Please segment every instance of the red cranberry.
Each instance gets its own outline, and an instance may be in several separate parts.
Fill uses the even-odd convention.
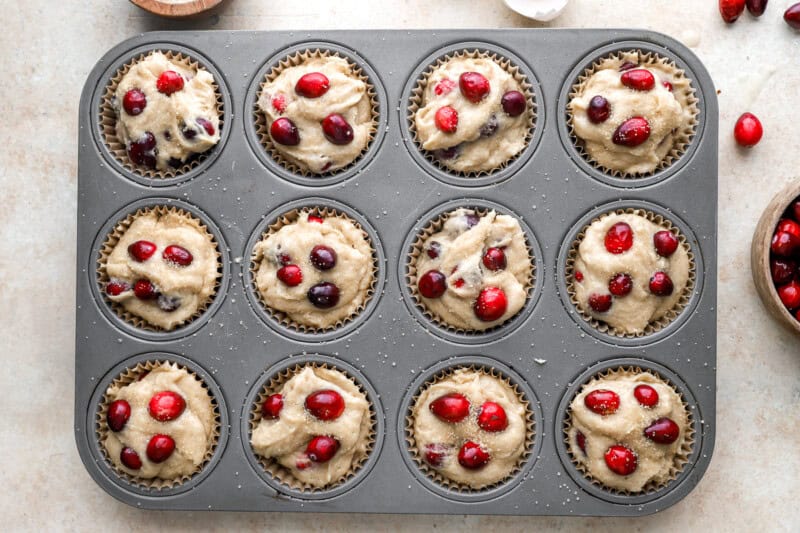
[[[184,85],[184,80],[182,76],[176,72],[171,70],[165,70],[158,78],[156,84],[158,91],[166,95],[170,95],[183,89]]]
[[[286,96],[282,93],[279,92],[272,96],[271,100],[271,104],[274,109],[279,113],[283,113],[286,108]]]
[[[627,476],[633,473],[637,467],[637,458],[633,451],[621,445],[614,445],[607,450],[604,456],[605,461],[608,468],[618,475]]]
[[[480,218],[477,214],[473,213],[467,213],[465,216],[465,221],[467,229],[470,229],[478,224],[480,220]]]
[[[580,271],[575,271],[574,276],[574,277],[577,282],[582,282],[584,278],[584,276],[582,272]]]
[[[436,157],[440,160],[449,160],[456,159],[460,155],[461,151],[461,144],[454,146],[437,150],[434,152]]]
[[[308,221],[311,222],[318,223],[322,224],[325,220],[321,217],[309,214],[308,217]]]
[[[133,470],[137,470],[142,467],[142,463],[141,459],[138,454],[135,450],[129,447],[124,447],[120,453],[120,460],[123,465],[127,468]]]
[[[434,93],[438,96],[442,96],[450,93],[456,86],[455,82],[448,78],[445,78],[440,81],[434,86]]]
[[[776,232],[786,232],[791,234],[800,239],[800,224],[792,220],[788,219],[783,219],[778,222]]]
[[[265,399],[262,405],[262,417],[268,419],[278,419],[284,404],[283,399],[281,394],[272,394]]]
[[[305,407],[311,415],[321,420],[326,421],[334,420],[341,416],[345,408],[345,404],[344,400],[340,394],[334,390],[321,390],[308,395],[305,400]]]
[[[728,24],[735,22],[743,12],[745,8],[745,0],[719,0],[719,9],[722,19]]]
[[[583,453],[585,456],[586,454],[586,438],[584,434],[582,432],[578,431],[576,434],[576,439],[578,446]]]
[[[770,269],[773,282],[779,285],[787,283],[793,279],[797,271],[797,263],[791,259],[777,258],[773,258],[770,262]]]
[[[663,257],[670,257],[677,249],[679,242],[678,240],[672,232],[666,230],[662,230],[655,233],[653,237],[654,244],[657,254]]]
[[[642,117],[633,117],[622,123],[614,132],[612,140],[615,144],[631,147],[639,146],[648,140],[650,135],[650,126],[647,120]]]
[[[755,17],[760,17],[765,11],[767,6],[768,0],[746,0],[746,6],[751,15]]]
[[[181,132],[184,137],[188,140],[193,140],[196,136],[198,131],[193,128],[188,126],[185,123],[181,125]]]
[[[445,133],[453,133],[457,130],[458,122],[458,112],[453,108],[449,106],[443,106],[437,110],[434,117],[437,128]]]
[[[317,98],[325,94],[328,90],[330,86],[329,78],[320,72],[312,72],[304,75],[298,80],[295,86],[295,92],[299,95],[308,98]]]
[[[305,453],[312,462],[323,463],[329,461],[335,455],[339,448],[339,442],[334,438],[327,436],[315,436],[308,444],[306,448]]]
[[[162,254],[163,259],[168,262],[184,267],[189,266],[193,260],[193,255],[186,249],[178,245],[168,245]]]
[[[485,124],[483,124],[479,130],[479,135],[482,137],[489,137],[495,134],[499,126],[499,124],[496,115],[492,114],[489,118]]]
[[[134,164],[151,168],[155,168],[156,164],[155,150],[156,148],[156,140],[154,136],[151,132],[145,132],[137,141],[133,141],[129,143],[127,150],[128,155],[130,159]]]
[[[485,287],[479,294],[473,307],[474,313],[481,321],[490,322],[500,319],[506,311],[507,307],[507,299],[503,289],[496,287]]]
[[[301,457],[296,460],[295,467],[299,470],[304,470],[311,467],[312,463],[308,457],[304,453]]]
[[[654,273],[649,282],[649,289],[654,295],[661,296],[668,296],[672,294],[674,287],[671,278],[664,271],[659,271]]]
[[[207,135],[212,136],[215,134],[215,128],[211,122],[204,118],[197,118],[196,123],[200,126],[206,131]]]
[[[612,277],[609,283],[608,288],[612,295],[620,297],[628,295],[631,291],[633,287],[632,277],[628,274],[620,273]]]
[[[322,122],[322,128],[324,135],[329,142],[338,145],[346,145],[353,141],[354,134],[353,129],[343,116],[337,113],[330,113]]]
[[[526,111],[527,103],[525,96],[519,91],[512,90],[505,93],[501,99],[501,104],[504,111],[509,117],[516,117],[521,115]]]
[[[115,400],[109,406],[106,419],[108,426],[111,431],[118,432],[122,430],[130,417],[131,413],[131,408],[129,403],[124,400]]]
[[[651,408],[658,404],[659,398],[657,391],[653,387],[643,384],[637,386],[634,390],[634,395],[639,404],[645,407]]]
[[[117,296],[131,289],[130,285],[124,281],[116,280],[111,280],[106,286],[106,293],[110,296]]]
[[[584,403],[587,408],[593,412],[600,415],[605,416],[615,413],[618,409],[620,405],[620,397],[614,391],[602,389],[597,389],[588,393],[584,398]]]
[[[664,86],[668,91],[673,92],[674,88],[672,84],[668,81],[662,81],[662,86]]]
[[[127,91],[123,98],[123,108],[128,115],[135,116],[140,114],[146,108],[147,102],[145,94],[141,90],[133,88]]]
[[[128,246],[128,252],[131,257],[138,262],[143,262],[149,259],[155,252],[157,248],[155,244],[149,241],[142,240],[138,240]]]
[[[508,422],[506,413],[502,406],[494,402],[486,402],[479,408],[477,421],[480,428],[488,432],[500,432],[507,428]]]
[[[478,444],[472,441],[468,441],[464,443],[459,451],[458,458],[459,464],[466,469],[474,470],[479,469],[486,465],[490,460],[490,454]]]
[[[632,70],[628,70],[621,75],[621,80],[622,84],[631,89],[638,91],[651,91],[655,86],[655,78],[651,72],[645,69],[636,69]]]
[[[763,127],[759,119],[753,113],[745,113],[740,116],[735,125],[734,130],[734,136],[736,141],[740,146],[747,147],[755,146],[761,139],[763,135]]]
[[[657,419],[644,430],[644,435],[650,440],[659,444],[672,444],[678,439],[680,431],[678,424],[666,417]]]
[[[610,105],[606,98],[600,95],[595,95],[590,101],[587,111],[587,116],[591,122],[597,124],[605,122],[610,117]]]
[[[315,268],[322,271],[326,271],[335,267],[337,260],[337,253],[331,248],[324,245],[317,245],[312,248],[309,257],[310,261]]]
[[[325,309],[334,307],[338,304],[339,298],[339,289],[335,284],[328,282],[321,282],[311,287],[307,293],[307,297],[312,304],[313,305],[318,308]]]
[[[432,241],[429,245],[426,252],[429,258],[434,259],[438,258],[441,253],[441,244],[435,241]]]
[[[279,280],[288,286],[293,287],[301,284],[303,280],[302,270],[296,265],[291,264],[282,267],[277,272],[277,276]]]
[[[631,248],[634,240],[634,234],[632,229],[626,222],[619,222],[611,226],[605,235],[604,242],[605,247],[608,252],[614,254],[620,254],[625,252]]]
[[[460,288],[464,286],[465,282],[466,281],[462,278],[458,278],[454,283],[454,287],[456,288]]]
[[[157,434],[152,437],[149,442],[146,450],[147,456],[153,463],[160,463],[166,461],[171,456],[175,449],[175,441],[170,436],[162,434]]]
[[[159,295],[152,283],[148,280],[144,279],[140,279],[135,282],[133,287],[134,293],[136,297],[142,300],[149,300],[154,299]]]
[[[297,146],[300,142],[300,137],[298,129],[290,119],[285,117],[280,117],[274,121],[270,127],[270,135],[276,143],[287,146]]]
[[[600,294],[594,293],[589,296],[588,301],[589,306],[597,313],[602,313],[607,312],[611,308],[612,304],[612,296],[609,294]]]
[[[450,393],[437,398],[430,403],[429,408],[434,415],[445,422],[453,423],[457,423],[462,421],[469,415],[470,403],[468,399],[463,395],[459,393]]]
[[[161,310],[167,312],[172,312],[178,309],[180,306],[181,301],[180,298],[168,296],[164,294],[158,294],[158,305]]]
[[[800,249],[800,239],[791,233],[778,231],[780,232],[775,233],[771,242],[771,251],[777,255],[786,257],[794,254],[796,250]]]
[[[148,409],[150,416],[156,420],[161,422],[165,422],[173,420],[179,417],[185,409],[186,403],[183,397],[177,393],[168,390],[159,392],[153,395],[149,402]]]
[[[784,14],[784,19],[786,23],[795,29],[800,29],[800,3],[796,3],[787,9]]]
[[[800,308],[800,283],[793,281],[778,288],[778,294],[783,304],[790,310],[794,310]]]
[[[459,78],[459,87],[461,92],[467,100],[473,103],[478,103],[486,97],[490,91],[490,84],[488,79],[480,73],[474,72],[464,72]]]
[[[446,277],[444,274],[436,270],[431,270],[422,275],[418,281],[418,289],[421,295],[426,298],[438,298],[444,294],[447,288]]]
[[[638,66],[637,64],[630,61],[625,61],[620,66],[618,70],[620,71],[618,72],[623,72],[634,68]]]
[[[428,443],[424,448],[424,457],[426,462],[431,466],[435,468],[441,467],[449,451],[449,446],[442,444]]]
[[[492,271],[498,271],[506,268],[506,257],[502,248],[492,247],[487,249],[482,260],[485,267]]]

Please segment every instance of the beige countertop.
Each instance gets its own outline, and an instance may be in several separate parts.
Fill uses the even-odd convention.
[[[798,174],[800,130],[800,36],[779,19],[789,0],[772,0],[765,16],[756,21],[746,15],[731,28],[721,22],[714,0],[572,0],[565,14],[547,27],[643,27],[673,35],[693,48],[709,69],[720,92],[719,292],[716,450],[710,468],[693,493],[672,508],[650,517],[627,519],[436,516],[143,512],[119,503],[101,490],[90,478],[80,462],[73,439],[74,319],[78,102],[84,80],[97,59],[115,43],[145,30],[182,28],[231,29],[415,28],[438,27],[521,27],[537,25],[510,12],[500,0],[388,0],[369,2],[355,0],[286,2],[263,0],[232,0],[216,12],[186,24],[154,19],[124,0],[29,0],[6,5],[0,39],[0,110],[0,184],[3,200],[0,209],[0,352],[6,363],[0,378],[2,423],[0,427],[0,528],[14,530],[153,530],[162,528],[228,530],[419,530],[433,525],[439,530],[574,530],[579,531],[798,530],[800,510],[795,498],[800,491],[800,339],[783,330],[765,314],[750,280],[749,240],[761,211],[775,193]],[[730,133],[736,117],[747,110],[761,117],[767,134],[759,146],[748,152],[736,148]]]

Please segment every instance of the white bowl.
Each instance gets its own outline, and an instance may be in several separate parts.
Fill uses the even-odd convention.
[[[529,18],[544,22],[551,21],[562,13],[569,0],[504,0],[504,2],[509,8],[522,15]]]

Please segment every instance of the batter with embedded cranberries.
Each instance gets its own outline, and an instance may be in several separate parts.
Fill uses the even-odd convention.
[[[342,57],[308,57],[300,65],[283,68],[275,79],[264,85],[258,100],[258,108],[264,113],[274,147],[286,159],[304,170],[317,174],[335,171],[352,163],[366,148],[369,143],[374,125],[371,100],[367,90],[367,84],[355,74],[349,62]]]
[[[570,451],[577,462],[585,468],[590,476],[611,488],[624,491],[639,492],[651,483],[662,484],[668,481],[675,471],[675,460],[682,452],[682,448],[687,438],[688,414],[680,397],[670,385],[646,371],[636,373],[618,372],[596,379],[585,385],[570,405],[571,423],[568,433]]]
[[[104,267],[109,280],[104,287],[108,299],[119,304],[128,312],[141,318],[150,325],[166,330],[171,330],[189,320],[210,301],[215,291],[219,263],[217,248],[210,235],[194,218],[180,212],[171,212],[160,213],[155,210],[136,215],[107,258]]]
[[[488,57],[459,56],[452,58],[434,69],[428,77],[420,105],[414,116],[417,137],[423,149],[431,152],[441,164],[455,171],[466,172],[488,171],[499,168],[515,156],[525,147],[532,110],[520,84],[509,72]]]
[[[121,470],[135,477],[171,480],[192,474],[200,467],[212,442],[214,429],[214,411],[210,395],[199,380],[185,370],[172,363],[163,363],[141,375],[139,379],[126,385],[112,385],[106,393],[109,403],[106,418],[108,432],[103,433],[102,444],[113,464]]]
[[[571,286],[581,311],[625,334],[643,333],[649,324],[663,317],[677,306],[689,281],[690,261],[687,246],[681,243],[676,233],[656,224],[638,213],[608,214],[593,222],[585,231],[585,235],[579,244]]]
[[[134,165],[151,169],[165,170],[171,168],[179,168],[195,155],[205,152],[218,143],[220,138],[220,123],[214,77],[209,72],[201,68],[194,70],[172,62],[161,52],[153,52],[144,59],[135,63],[120,81],[115,91],[114,105],[117,116],[116,132],[119,140],[125,145],[129,159]]]
[[[252,432],[251,444],[256,454],[266,458],[273,458],[290,472],[293,477],[302,483],[317,488],[325,487],[337,482],[354,469],[368,454],[371,423],[369,401],[349,377],[335,369],[307,366],[283,384],[279,391],[266,397],[261,407],[262,418]]]
[[[501,324],[516,315],[525,303],[533,269],[524,234],[516,218],[491,211],[481,216],[471,209],[459,208],[447,214],[442,229],[426,238],[415,261],[417,277],[417,291],[422,305],[440,320],[455,328],[470,330],[485,330]]]
[[[422,460],[439,474],[453,481],[477,489],[502,481],[515,469],[524,453],[527,433],[526,407],[508,383],[483,372],[462,368],[446,378],[432,384],[420,394],[412,410],[414,440]]]
[[[294,222],[288,223],[270,233],[254,248],[254,260],[258,265],[255,281],[258,290],[267,306],[286,315],[294,324],[321,329],[333,327],[356,313],[367,301],[374,276],[374,264],[371,245],[363,231],[350,219],[342,216],[319,216],[305,209]]]

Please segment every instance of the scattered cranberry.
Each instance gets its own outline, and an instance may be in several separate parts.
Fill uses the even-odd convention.
[[[183,89],[184,85],[184,80],[182,76],[176,72],[171,70],[165,70],[158,78],[156,84],[158,91],[166,95],[170,95]]]
[[[576,439],[578,446],[583,453],[585,456],[586,454],[586,438],[584,434],[582,432],[578,431],[576,434]]]
[[[454,283],[454,287],[456,288],[460,288],[464,286],[465,282],[466,281],[462,278],[458,278]]]
[[[470,403],[468,399],[463,395],[459,393],[451,393],[438,397],[429,404],[430,411],[438,418],[446,422],[453,423],[457,423],[462,421],[469,415]]]
[[[638,66],[637,64],[629,61],[625,61],[620,66],[618,70],[620,71],[618,72],[624,72],[628,70],[632,69]]]
[[[800,283],[793,281],[778,288],[778,294],[782,302],[788,310],[793,310],[800,308]]]
[[[477,298],[473,307],[475,315],[481,320],[485,322],[491,322],[499,319],[505,314],[507,307],[507,299],[503,289],[496,287],[487,287],[482,289]]]
[[[309,259],[313,266],[319,270],[324,271],[330,270],[336,266],[337,256],[335,250],[325,245],[317,245],[312,248],[309,257]]]
[[[279,254],[277,258],[278,263],[283,266],[288,266],[286,265],[292,264],[291,256],[287,254]]]
[[[120,460],[124,466],[132,470],[137,470],[142,467],[142,463],[141,459],[138,454],[135,450],[129,447],[124,447],[120,453]]]
[[[298,129],[290,119],[285,117],[280,117],[274,121],[270,127],[270,134],[272,138],[276,143],[287,146],[297,146],[300,142],[300,137]]]
[[[661,296],[668,296],[672,294],[674,287],[671,278],[664,271],[659,271],[654,273],[649,282],[649,289],[654,295]]]
[[[283,399],[281,394],[270,394],[264,401],[262,405],[262,417],[266,419],[278,419],[284,404]]]
[[[502,406],[494,402],[487,402],[482,404],[479,410],[477,419],[479,427],[485,431],[490,432],[499,432],[505,430],[508,425],[508,421],[506,413]]]
[[[431,466],[435,468],[441,467],[449,451],[449,447],[443,444],[428,443],[424,448],[425,449],[424,456],[426,462]]]
[[[186,403],[182,396],[172,391],[160,391],[153,395],[149,402],[148,409],[150,416],[154,419],[161,422],[165,422],[173,420],[179,417],[185,409]]]
[[[137,141],[133,141],[129,143],[127,150],[128,155],[130,159],[134,164],[151,168],[155,168],[156,164],[155,150],[156,148],[156,140],[154,136],[151,132],[145,132]]]
[[[795,253],[796,250],[800,249],[800,240],[792,233],[778,231],[773,237],[771,244],[771,251],[777,255],[786,257],[791,256]]]
[[[206,131],[207,135],[212,136],[215,134],[215,128],[211,122],[204,118],[197,118],[196,123],[200,126]]]
[[[584,397],[584,403],[587,408],[593,412],[600,415],[605,416],[615,413],[618,409],[620,405],[620,397],[614,391],[602,389],[598,389],[590,392]]]
[[[152,283],[148,280],[144,279],[140,279],[135,282],[133,287],[134,293],[136,297],[142,300],[148,300],[155,299],[158,294],[155,288]]]
[[[730,24],[736,21],[744,11],[745,7],[745,0],[719,0],[719,10],[722,18],[725,22]]]
[[[277,276],[279,280],[288,286],[293,287],[301,284],[303,280],[302,270],[296,265],[291,264],[282,267],[277,272]]]
[[[434,259],[438,258],[441,253],[441,244],[435,241],[432,241],[427,248],[426,252],[429,258]]]
[[[308,444],[306,448],[305,453],[312,462],[323,463],[329,461],[335,455],[339,448],[339,442],[334,438],[327,436],[315,436]]]
[[[169,296],[164,294],[159,294],[157,303],[159,307],[162,311],[168,312],[172,312],[176,310],[180,307],[181,302],[180,298],[176,297]]]
[[[787,24],[793,28],[800,30],[800,3],[796,3],[787,9],[784,14],[784,19]]]
[[[480,469],[488,463],[490,459],[490,454],[478,444],[472,441],[468,441],[464,443],[459,451],[458,458],[459,464],[463,467],[472,470]]]
[[[347,121],[341,114],[335,113],[330,113],[322,122],[322,128],[325,138],[330,142],[337,145],[346,145],[353,141],[354,135],[353,129]]]
[[[279,92],[272,96],[271,100],[271,104],[274,109],[279,113],[283,113],[286,108],[286,96],[282,93]]]
[[[131,257],[138,262],[143,262],[149,259],[155,252],[157,248],[155,244],[149,241],[142,240],[138,240],[128,246],[128,252]]]
[[[444,274],[436,270],[431,270],[422,275],[418,281],[418,289],[421,295],[426,298],[438,298],[444,294],[447,288],[446,277]]]
[[[605,122],[610,117],[610,105],[606,98],[600,95],[595,95],[590,101],[587,111],[588,118],[593,123],[597,124]]]
[[[659,444],[672,444],[678,439],[680,431],[678,425],[671,419],[664,417],[658,419],[648,426],[644,431],[644,435],[650,440]]]
[[[662,81],[662,86],[666,88],[669,92],[673,92],[674,88],[671,82],[664,80],[666,81]]]
[[[170,436],[162,434],[157,434],[150,439],[146,450],[147,456],[153,463],[160,463],[165,461],[173,454],[175,447],[175,441]]]
[[[321,217],[309,214],[308,217],[308,221],[311,222],[318,223],[322,224],[325,220]]]
[[[612,296],[609,294],[600,294],[594,293],[589,296],[588,301],[589,306],[597,313],[602,313],[607,312],[611,308],[612,304]]]
[[[508,116],[513,117],[519,116],[525,112],[527,105],[526,97],[519,91],[512,90],[505,93],[501,99],[501,104],[504,111]]]
[[[131,408],[129,403],[124,400],[115,400],[109,406],[106,419],[108,426],[111,431],[118,432],[122,430],[130,417],[131,413]]]
[[[310,414],[318,419],[325,421],[335,420],[344,412],[345,406],[344,400],[340,394],[334,390],[321,390],[313,393],[307,396],[304,404],[306,409]]]
[[[486,268],[492,271],[497,271],[505,269],[507,263],[505,254],[502,248],[492,247],[487,249],[483,257],[482,262]]]
[[[609,283],[608,288],[612,295],[620,297],[628,295],[631,291],[633,287],[632,279],[630,275],[625,273],[619,273],[612,277]]]
[[[772,258],[770,262],[770,269],[773,282],[779,285],[785,284],[792,280],[797,272],[797,263],[791,259],[779,258]]]
[[[768,0],[746,0],[746,6],[751,15],[755,17],[759,17],[764,14],[767,6]]]
[[[604,242],[605,247],[608,252],[614,254],[620,254],[625,252],[631,248],[634,240],[634,234],[632,229],[626,222],[619,222],[611,226],[605,235]]]
[[[448,78],[445,78],[440,81],[434,86],[434,91],[437,96],[442,96],[450,93],[456,86],[455,82]]]
[[[650,135],[650,126],[647,120],[642,117],[633,117],[622,123],[614,132],[612,140],[615,144],[631,147],[639,146],[648,140]]]
[[[312,304],[313,305],[318,308],[325,309],[334,307],[338,304],[339,298],[339,289],[335,284],[328,282],[321,282],[311,287],[307,293],[307,297]]]
[[[189,266],[193,260],[193,255],[186,249],[178,245],[169,245],[164,250],[162,256],[165,261],[184,267]]]
[[[106,293],[110,296],[117,296],[131,289],[130,285],[124,281],[116,280],[111,280],[106,286]]]
[[[662,230],[655,233],[653,238],[654,244],[657,254],[663,257],[670,257],[677,249],[679,242],[678,240],[672,232],[666,230]]]
[[[633,451],[621,445],[614,445],[607,450],[604,456],[605,461],[609,469],[615,473],[622,476],[627,476],[633,473],[637,467],[637,458]]]
[[[459,80],[459,87],[461,92],[467,100],[473,103],[478,103],[486,97],[490,91],[490,84],[487,78],[481,74],[476,72],[465,72],[460,75]]]
[[[449,106],[443,106],[437,110],[434,117],[437,128],[445,133],[453,133],[457,130],[458,122],[458,112],[453,108]]]
[[[295,86],[295,92],[299,95],[308,98],[317,98],[325,94],[328,90],[330,86],[329,78],[320,72],[312,72],[304,75],[298,80]]]
[[[582,282],[584,278],[584,276],[582,272],[580,271],[575,271],[574,276],[574,277],[577,282]]]
[[[135,88],[127,91],[123,98],[123,108],[128,115],[135,116],[140,114],[145,109],[147,102],[145,94],[140,90]]]
[[[639,404],[648,408],[654,407],[659,402],[659,396],[656,390],[649,385],[642,384],[637,386],[634,390],[634,395]]]
[[[638,91],[651,91],[655,86],[655,77],[651,72],[645,69],[636,69],[632,70],[628,70],[621,75],[621,80],[622,84],[631,89]]]
[[[734,130],[734,137],[738,144],[743,147],[751,147],[756,145],[761,139],[763,135],[763,128],[759,119],[753,113],[745,113],[740,116],[735,125]]]

